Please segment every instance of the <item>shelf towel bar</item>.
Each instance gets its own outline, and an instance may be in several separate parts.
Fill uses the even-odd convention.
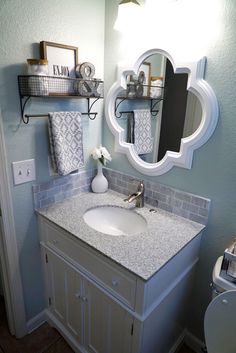
[[[30,96],[25,97],[20,95],[20,99],[21,117],[24,124],[28,124],[29,122],[29,118],[34,117],[46,117],[49,115],[45,114],[25,114],[25,108],[27,104],[32,97]],[[96,117],[98,113],[96,112],[91,112],[91,110],[94,105],[101,97],[81,97],[87,100],[87,111],[83,113],[80,114],[85,115],[87,115],[88,116],[90,120],[94,120]],[[52,96],[48,96],[51,98],[59,98],[54,96]],[[71,98],[73,97],[65,96],[63,97],[66,98]],[[90,100],[93,99],[94,99],[92,103],[90,105]]]
[[[48,118],[49,114],[45,114],[47,113],[43,114],[25,114],[23,118],[22,119],[25,124],[28,124],[29,123],[29,119],[32,118]],[[89,113],[81,113],[81,115],[88,115],[90,119],[90,120],[94,120],[95,119],[97,114],[96,112],[93,113],[89,112],[91,113],[87,112]],[[91,117],[92,115],[93,117],[93,118]]]
[[[132,111],[119,111],[118,109],[119,107],[124,101],[129,100],[129,97],[117,97],[116,99],[114,113],[116,118],[121,118],[123,114],[129,114],[134,112]],[[155,99],[150,97],[148,100],[147,97],[139,97],[140,100],[143,100],[142,99],[146,101],[149,100],[150,102],[150,112],[152,117],[156,117],[159,111],[159,109],[155,109],[157,105],[163,99]],[[136,99],[138,99],[137,97]],[[132,100],[134,100],[133,98]]]
[[[116,111],[115,115],[117,119],[120,119],[121,118],[123,114],[134,114],[134,111]],[[150,111],[152,117],[156,117],[159,111],[160,110],[154,110]]]

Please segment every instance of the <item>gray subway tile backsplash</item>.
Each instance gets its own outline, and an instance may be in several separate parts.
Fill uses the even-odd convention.
[[[145,181],[145,199],[146,203],[183,217],[194,221],[203,224],[207,223],[210,205],[210,200],[206,198],[169,187],[165,185],[155,182],[153,182],[149,181]],[[109,188],[127,195],[136,191],[137,185],[140,179],[106,168],[103,170],[109,182]]]
[[[202,224],[206,224],[206,217],[202,217],[202,216],[196,214],[190,213],[189,219],[195,222]]]
[[[206,224],[208,219],[210,204],[210,200],[196,195],[172,188],[156,182],[153,182],[149,181],[145,181],[145,202],[154,207],[158,207],[164,210],[194,221],[202,224]],[[35,208],[47,207],[54,203],[62,201],[67,198],[72,197],[83,191],[90,191],[91,182],[96,173],[97,172],[93,168],[88,170],[84,170],[62,177],[56,177],[48,182],[36,185],[33,185],[33,197]],[[136,191],[138,184],[140,180],[132,176],[106,168],[104,168],[104,175],[108,178],[109,188],[125,195],[125,196]]]
[[[199,215],[204,217],[208,217],[209,211],[209,209],[205,208],[201,208],[200,206],[199,211]]]
[[[62,201],[67,198],[72,197],[83,191],[89,191],[92,179],[95,174],[95,170],[93,169],[91,170],[82,170],[77,173],[73,173],[69,175],[60,177],[54,177],[51,181],[35,185],[32,186],[34,204],[35,208],[40,208],[49,206],[54,203]]]

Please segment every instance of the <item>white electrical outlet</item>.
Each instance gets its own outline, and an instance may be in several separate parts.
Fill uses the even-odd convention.
[[[14,179],[14,184],[16,185],[32,181],[36,179],[35,174],[35,160],[33,159],[29,159],[31,160],[26,160],[14,162],[12,162],[13,175]]]

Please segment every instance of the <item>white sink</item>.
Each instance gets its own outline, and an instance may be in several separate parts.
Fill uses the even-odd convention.
[[[93,208],[86,211],[83,216],[84,221],[92,228],[100,232],[114,236],[118,236],[122,235],[131,236],[143,232],[147,230],[147,222],[142,216],[131,210],[126,209],[121,207],[113,206],[99,206],[94,208]]]

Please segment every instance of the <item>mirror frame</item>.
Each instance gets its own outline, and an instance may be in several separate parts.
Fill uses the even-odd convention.
[[[105,105],[105,110],[106,120],[109,127],[115,138],[115,151],[125,154],[133,167],[143,174],[151,176],[156,176],[164,174],[174,166],[182,167],[187,169],[191,169],[194,150],[200,147],[208,141],[215,129],[218,119],[218,105],[216,97],[210,85],[204,79],[204,74],[206,62],[206,58],[204,57],[198,61],[194,62],[185,62],[175,61],[169,53],[161,49],[152,49],[143,53],[134,64],[132,68],[122,65],[118,65],[117,80],[111,87],[107,95]],[[162,54],[168,58],[172,64],[175,73],[188,73],[188,78],[187,89],[197,96],[201,104],[202,110],[202,117],[200,125],[192,135],[181,139],[180,152],[167,151],[163,159],[156,163],[149,163],[142,160],[137,154],[132,144],[125,142],[124,129],[120,126],[114,114],[116,98],[122,90],[127,88],[126,79],[127,75],[137,74],[139,68],[142,62],[150,56],[156,54]]]

